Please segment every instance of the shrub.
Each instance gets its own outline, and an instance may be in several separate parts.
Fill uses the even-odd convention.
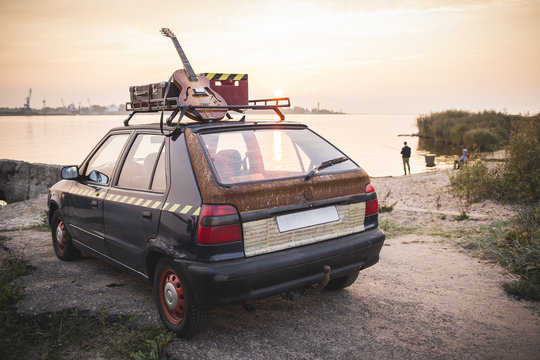
[[[486,239],[479,240],[482,253],[488,258],[493,259],[520,276],[520,280],[505,285],[505,290],[509,293],[522,298],[540,301],[540,209],[538,205],[540,201],[540,123],[537,116],[521,123],[519,129],[512,134],[506,151],[509,155],[508,162],[490,169],[481,161],[467,164],[455,175],[450,178],[451,186],[450,192],[457,197],[465,206],[465,210],[474,202],[490,198],[500,201],[528,204],[516,216],[512,221],[495,226]]]
[[[504,284],[504,288],[507,293],[525,299],[540,301],[540,209],[533,206],[527,206],[520,209],[512,219],[503,222],[497,221],[493,223],[478,236],[474,236],[460,245],[464,248],[476,252],[483,258],[497,262],[511,272],[518,275],[517,280]]]
[[[494,229],[490,241],[487,245],[485,251],[488,257],[494,259],[514,273],[520,275],[520,279],[516,282],[505,285],[506,291],[512,294],[526,299],[530,299],[540,301],[540,209],[533,207],[525,207],[519,211],[515,217],[508,223]]]
[[[519,130],[512,135],[508,146],[509,160],[504,170],[505,187],[507,188],[507,200],[528,203],[532,203],[540,201],[540,120],[537,115],[536,119],[530,119],[522,124]]]
[[[449,192],[453,195],[458,198],[462,206],[462,211],[466,213],[470,205],[490,197],[492,189],[491,180],[488,168],[483,161],[477,161],[463,164],[459,171],[454,176],[450,177],[450,182],[451,186]]]
[[[518,130],[511,135],[510,144],[507,148],[508,160],[505,164],[488,168],[483,161],[472,162],[463,166],[460,171],[450,178],[451,187],[450,193],[457,197],[467,208],[470,204],[487,199],[493,199],[499,201],[529,204],[533,204],[540,201],[540,122],[532,118],[523,122]]]
[[[388,198],[389,198],[391,194],[391,190],[389,191],[388,191],[386,195],[379,198],[379,213],[389,212],[393,211],[394,207],[397,203],[399,201],[395,201],[393,204],[389,204],[388,202]]]
[[[477,128],[470,130],[466,131],[463,136],[463,143],[472,148],[476,150],[483,151],[492,151],[496,150],[502,146],[501,139],[495,132],[488,129]]]
[[[417,118],[417,124],[420,137],[433,139],[436,142],[468,147],[475,148],[475,144],[477,149],[491,151],[502,147],[508,143],[511,133],[520,126],[520,124],[528,119],[533,119],[533,121],[540,121],[540,114],[533,116],[513,115],[491,111],[486,111],[475,113],[465,111],[453,110],[447,110],[447,111],[422,115]]]

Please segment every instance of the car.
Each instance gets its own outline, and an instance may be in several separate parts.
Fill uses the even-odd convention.
[[[169,124],[126,125],[110,130],[79,166],[68,166],[61,169],[62,180],[51,187],[48,198],[48,215],[54,250],[59,259],[68,261],[78,259],[82,252],[104,260],[150,282],[159,314],[166,328],[184,337],[191,337],[203,329],[209,308],[220,305],[245,303],[250,300],[281,294],[294,294],[298,289],[312,288],[343,289],[354,283],[360,271],[377,263],[385,236],[378,226],[378,199],[368,174],[354,161],[329,142],[303,124],[285,121],[248,121],[242,120]]]

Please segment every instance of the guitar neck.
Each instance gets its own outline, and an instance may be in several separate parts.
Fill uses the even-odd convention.
[[[184,67],[189,79],[192,81],[197,81],[197,77],[188,60],[180,45],[180,44],[176,38],[177,37],[173,37],[171,38],[176,49],[183,63]]]

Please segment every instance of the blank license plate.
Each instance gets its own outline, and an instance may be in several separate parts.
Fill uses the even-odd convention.
[[[335,206],[331,206],[317,209],[303,211],[279,216],[276,219],[279,232],[284,232],[308,227],[332,222],[339,221],[339,217]]]

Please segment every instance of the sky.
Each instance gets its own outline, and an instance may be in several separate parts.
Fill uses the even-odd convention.
[[[160,28],[168,27],[176,34],[195,72],[248,73],[250,99],[289,95],[293,106],[326,108],[351,113],[422,114],[449,109],[505,111],[511,113],[539,113],[540,106],[540,0],[445,0],[381,1],[346,0],[230,1],[50,0],[0,0],[0,107],[21,107],[31,87],[31,107],[39,109],[44,104],[54,107],[71,103],[77,106],[121,104],[129,100],[129,87],[167,80],[172,73],[183,66],[171,41],[159,33]]]

